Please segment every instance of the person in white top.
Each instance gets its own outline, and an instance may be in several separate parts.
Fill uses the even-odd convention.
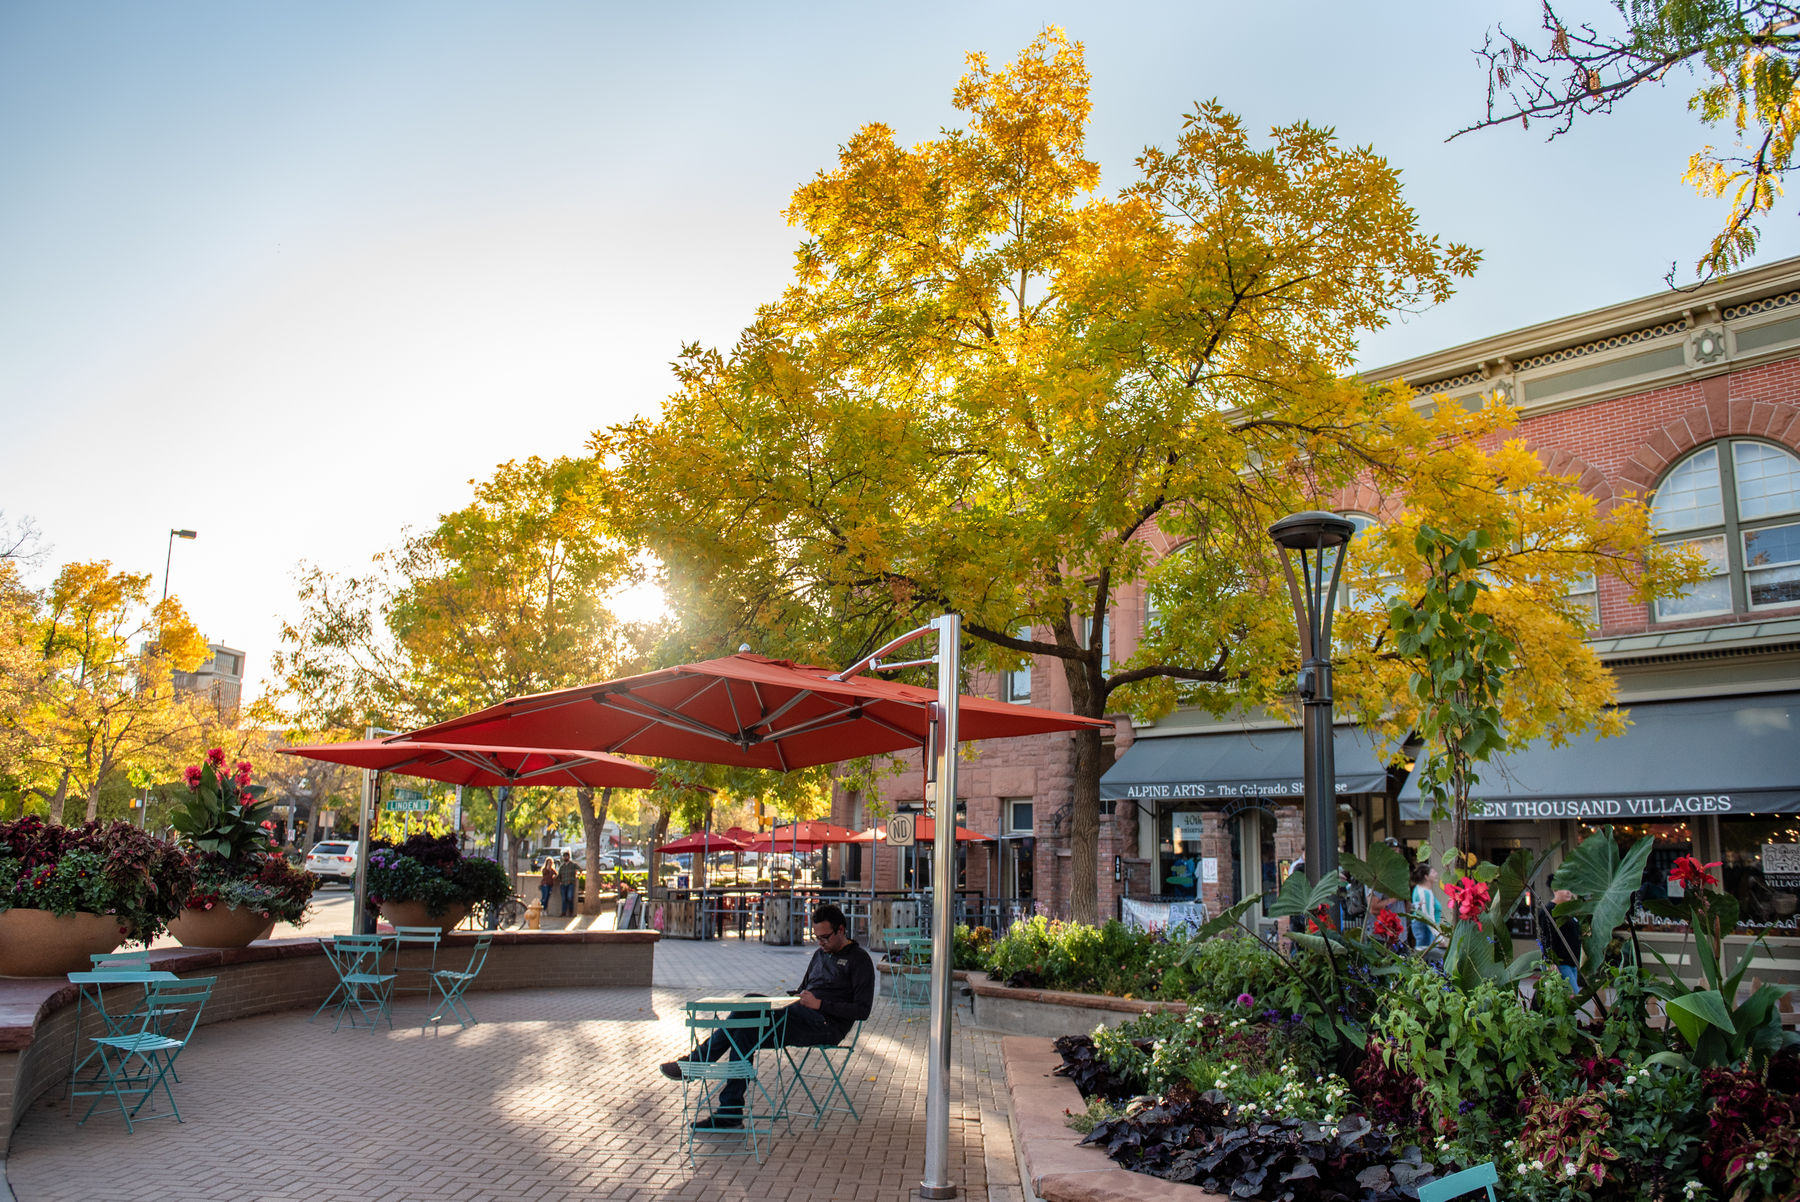
[[[1443,912],[1442,903],[1437,892],[1438,875],[1435,866],[1422,861],[1413,870],[1411,878],[1413,883],[1411,903],[1413,943],[1417,949],[1428,950],[1442,938],[1436,926],[1442,921]]]

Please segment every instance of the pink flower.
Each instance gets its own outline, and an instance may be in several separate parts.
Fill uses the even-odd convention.
[[[202,769],[197,766],[188,766],[184,772],[184,777],[187,788],[191,791],[197,790],[202,780]]]
[[[1679,856],[1676,860],[1669,874],[1669,880],[1682,885],[1684,889],[1690,890],[1718,884],[1718,879],[1708,872],[1707,869],[1720,867],[1722,862],[1713,862],[1702,864],[1693,856]]]
[[[207,751],[205,761],[216,769],[222,768],[225,762],[225,754],[222,748],[215,747]]]
[[[1469,878],[1462,878],[1445,886],[1445,894],[1451,904],[1452,913],[1457,918],[1475,920],[1480,930],[1480,917],[1487,907],[1491,899],[1491,892],[1487,885]]]
[[[1243,992],[1237,996],[1236,1001],[1241,1007],[1249,1008],[1253,1006],[1255,1001],[1254,996],[1247,992]]]
[[[265,820],[260,823],[261,828],[267,830],[274,830],[274,824],[269,820]]]
[[[250,784],[252,777],[252,764],[247,761],[239,761],[235,767],[235,781],[239,787],[244,787]]]

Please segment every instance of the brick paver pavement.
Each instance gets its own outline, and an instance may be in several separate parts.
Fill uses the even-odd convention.
[[[685,1049],[681,1000],[743,988],[771,992],[798,986],[808,951],[729,942],[659,944],[654,988],[522,991],[474,995],[479,1026],[421,1035],[417,1000],[399,1004],[394,1032],[338,1031],[295,1011],[206,1027],[180,1058],[182,1124],[160,1119],[127,1134],[119,1118],[99,1115],[78,1129],[54,1094],[34,1106],[17,1128],[5,1171],[19,1202],[159,1199],[380,1202],[587,1199],[751,1199],[761,1202],[819,1199],[896,1202],[912,1198],[923,1169],[926,1021],[880,997],[846,1077],[862,1119],[832,1115],[818,1131],[797,1120],[791,1134],[780,1131],[764,1165],[747,1156],[703,1160],[691,1170],[679,1147],[680,1086],[661,1077],[655,1066]],[[1017,1202],[1020,1196],[1005,1119],[1005,1089],[997,1035],[959,1024],[954,1039],[950,1172],[968,1199]]]

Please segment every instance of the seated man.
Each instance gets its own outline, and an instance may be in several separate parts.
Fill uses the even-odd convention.
[[[847,935],[845,914],[835,905],[820,905],[812,914],[813,935],[819,944],[806,969],[796,1003],[785,1008],[776,1018],[775,1046],[831,1046],[841,1043],[856,1022],[866,1019],[871,1012],[875,989],[875,969],[868,952]],[[731,1079],[720,1089],[714,1114],[700,1118],[694,1125],[696,1130],[726,1130],[742,1128],[747,1080]],[[694,1062],[711,1062],[723,1057],[744,1058],[725,1031],[716,1031],[683,1059]],[[681,1080],[680,1060],[661,1064],[661,1074],[673,1080]],[[733,1017],[755,1017],[758,1011],[742,1011]]]

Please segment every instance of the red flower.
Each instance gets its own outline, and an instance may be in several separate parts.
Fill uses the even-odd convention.
[[[198,790],[202,777],[202,769],[197,766],[188,766],[183,773],[186,784],[190,791]]]
[[[222,748],[215,747],[207,751],[205,761],[216,769],[221,769],[225,762],[225,754]]]
[[[260,823],[261,828],[267,830],[274,830],[274,824],[269,820],[265,820]]]
[[[1450,903],[1453,916],[1463,919],[1475,920],[1480,930],[1480,917],[1487,907],[1491,899],[1491,892],[1487,885],[1466,877],[1445,886],[1445,893]]]
[[[1685,891],[1718,884],[1718,879],[1709,873],[1707,869],[1720,867],[1722,862],[1713,862],[1702,864],[1691,856],[1680,856],[1676,860],[1669,874],[1670,881],[1681,884]]]
[[[1308,917],[1307,930],[1311,932],[1315,932],[1338,929],[1330,906],[1321,906]]]
[[[235,782],[240,788],[248,786],[251,782],[252,776],[252,764],[247,761],[239,761],[235,767]]]
[[[1374,924],[1374,933],[1378,938],[1395,943],[1403,937],[1405,929],[1404,924],[1398,915],[1389,908],[1383,907],[1377,913]]]

